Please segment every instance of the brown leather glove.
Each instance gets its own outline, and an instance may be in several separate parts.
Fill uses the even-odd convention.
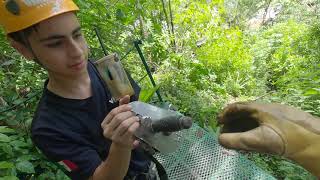
[[[235,103],[228,106],[221,112],[218,118],[219,124],[222,124],[221,133],[219,136],[219,141],[221,145],[227,148],[252,151],[282,155],[298,163],[315,175],[320,178],[320,119],[314,117],[307,113],[295,108],[278,104],[266,104],[250,102],[244,103]]]

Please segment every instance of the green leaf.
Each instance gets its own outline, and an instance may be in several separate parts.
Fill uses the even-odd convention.
[[[39,159],[39,157],[32,155],[24,155],[20,156],[17,160],[17,162],[26,161],[34,160]]]
[[[9,142],[10,141],[10,137],[4,134],[0,133],[0,142]]]
[[[20,162],[16,164],[16,168],[20,171],[26,173],[35,173],[34,167],[32,163],[28,161],[24,161]]]
[[[314,89],[310,89],[305,92],[304,95],[307,96],[320,94],[320,90],[313,88]]]
[[[54,179],[55,176],[56,175],[51,172],[47,172],[40,174],[37,178],[40,180],[45,180]]]
[[[12,156],[14,155],[12,148],[9,144],[5,143],[7,144],[0,144],[0,146],[1,146],[3,151],[9,155]]]
[[[1,177],[0,180],[20,180],[15,176],[3,176],[5,177]]]
[[[16,105],[23,103],[25,100],[21,98],[15,100],[14,99],[13,104]]]
[[[117,9],[116,12],[116,16],[118,20],[123,20],[125,17],[125,15],[121,9]]]
[[[7,118],[7,116],[0,116],[0,121],[6,120]],[[2,108],[1,111],[3,110]]]
[[[58,170],[58,172],[56,174],[56,179],[68,179],[68,178],[65,173],[60,170]]]
[[[28,147],[29,145],[25,142],[19,140],[15,140],[15,141],[10,142],[10,146],[11,145],[14,147]]]
[[[139,96],[139,101],[145,102],[149,102],[153,96],[155,92],[159,89],[159,86],[157,86],[151,89],[142,89]]]
[[[7,127],[5,126],[0,126],[0,133],[15,133],[15,130]]]
[[[0,169],[5,169],[14,168],[14,164],[10,162],[5,161],[1,161],[0,164]]]

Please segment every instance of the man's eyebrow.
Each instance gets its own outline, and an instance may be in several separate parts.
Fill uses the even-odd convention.
[[[52,35],[46,38],[44,38],[39,40],[40,42],[44,42],[52,40],[61,39],[65,37],[66,36],[60,35]]]
[[[72,31],[72,33],[73,35],[81,31],[81,27],[77,27],[76,29]]]
[[[52,40],[61,39],[67,37],[63,35],[52,35],[50,36],[39,40],[40,42],[44,42]],[[78,27],[72,31],[72,35],[73,35],[79,32],[80,30],[81,32],[81,27]]]

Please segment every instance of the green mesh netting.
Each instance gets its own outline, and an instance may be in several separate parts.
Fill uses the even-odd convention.
[[[155,156],[164,167],[166,170],[170,180],[213,180],[219,179],[223,180],[244,179],[268,179],[272,180],[276,179],[259,168],[253,163],[235,151],[228,150],[220,146],[215,135],[204,130],[196,125],[191,128],[177,133],[181,145],[178,150],[173,153],[167,154],[158,154]]]

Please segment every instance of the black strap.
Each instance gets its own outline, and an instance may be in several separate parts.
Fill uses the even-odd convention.
[[[147,151],[146,153],[147,155],[153,163],[155,163],[159,177],[160,177],[160,180],[168,180],[168,176],[165,169],[159,161],[149,153]]]

